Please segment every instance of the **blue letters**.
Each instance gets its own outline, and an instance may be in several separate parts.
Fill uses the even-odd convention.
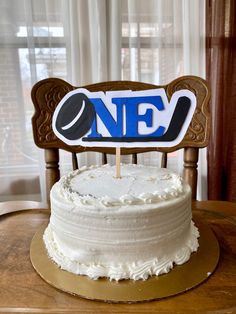
[[[141,97],[122,97],[112,98],[112,102],[116,107],[116,121],[113,117],[105,105],[101,98],[90,98],[90,100],[94,106],[97,115],[102,121],[108,131],[112,137],[125,137],[140,137],[148,135],[140,135],[138,132],[138,123],[142,121],[145,122],[147,127],[153,127],[153,109],[147,109],[144,115],[138,114],[138,106],[143,103],[148,103],[153,105],[160,111],[165,109],[163,103],[161,96],[143,96]],[[91,133],[86,137],[91,138],[99,138],[103,136],[98,132],[97,127],[97,121],[95,116],[91,128]],[[162,126],[156,126],[156,130],[148,136],[160,136],[164,134],[165,128]],[[123,116],[125,110],[126,122],[126,129],[124,134],[123,132]]]
[[[145,114],[142,115],[138,114],[138,105],[144,103],[148,103],[154,105],[159,111],[164,110],[164,107],[162,99],[160,96],[144,96],[142,97],[117,98],[112,98],[112,103],[119,105],[123,104],[125,106],[126,114],[126,133],[122,137],[139,137],[143,136],[138,133],[138,122],[143,121],[146,123],[147,127],[153,127],[153,109],[147,109]],[[151,136],[160,136],[164,134],[165,128],[161,126],[157,126],[156,131],[148,135]]]
[[[123,111],[122,104],[120,105],[118,104],[116,105],[117,109],[116,111],[117,115],[117,121],[115,121],[113,117],[103,102],[100,98],[89,99],[93,103],[96,113],[100,118],[103,122],[112,137],[120,137],[122,136],[123,126]],[[97,125],[96,116],[91,127],[91,132],[88,136],[88,138],[92,138],[101,137],[101,136],[102,135],[97,132]]]

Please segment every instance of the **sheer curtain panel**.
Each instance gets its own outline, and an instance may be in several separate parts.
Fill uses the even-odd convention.
[[[39,174],[42,173],[40,166],[42,158],[39,151],[34,144],[32,136],[31,119],[33,112],[33,108],[30,95],[32,85],[39,80],[51,76],[57,76],[66,79],[67,75],[66,46],[65,47],[64,27],[62,21],[62,13],[61,2],[57,0],[44,1],[20,0],[1,0],[0,3],[0,178],[1,182],[0,191],[0,201],[19,199],[41,200],[40,190],[44,191],[43,185],[43,181],[40,181]]]

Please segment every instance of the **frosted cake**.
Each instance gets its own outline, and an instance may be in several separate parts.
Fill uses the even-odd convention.
[[[95,166],[82,168],[63,177],[53,187],[51,191],[51,213],[50,222],[44,233],[44,242],[50,258],[63,269],[76,274],[86,275],[93,279],[101,277],[107,277],[111,280],[131,279],[135,280],[146,279],[150,276],[168,273],[175,265],[180,265],[188,261],[192,252],[197,251],[199,232],[192,221],[191,202],[191,189],[178,175],[166,169],[136,165],[122,165],[122,175],[120,179],[115,178],[115,166],[104,165],[100,167]]]

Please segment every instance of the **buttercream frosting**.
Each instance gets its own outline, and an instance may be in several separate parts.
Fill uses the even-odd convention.
[[[86,275],[93,279],[104,277],[116,280],[125,279],[146,279],[150,276],[166,273],[176,264],[182,264],[190,258],[191,253],[197,250],[199,233],[192,220],[191,205],[191,189],[178,175],[166,169],[136,165],[122,165],[122,179],[115,178],[115,167],[106,165],[99,167],[95,166],[82,168],[63,177],[53,187],[51,191],[51,213],[50,222],[44,234],[44,241],[49,255],[61,268],[76,274]]]

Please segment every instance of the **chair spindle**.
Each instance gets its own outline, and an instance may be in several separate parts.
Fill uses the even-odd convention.
[[[132,156],[132,164],[137,164],[137,153],[133,153]]]
[[[161,164],[161,168],[167,168],[167,153],[165,152],[162,153]]]
[[[102,164],[104,164],[102,165],[107,164],[107,154],[106,153],[102,153]]]
[[[77,154],[74,152],[72,152],[72,164],[73,170],[77,170],[78,169],[78,165]]]

